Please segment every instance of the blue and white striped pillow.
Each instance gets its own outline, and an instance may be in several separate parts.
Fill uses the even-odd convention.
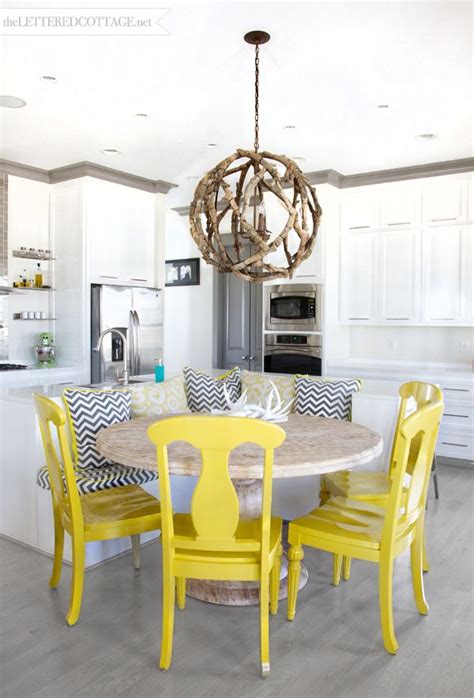
[[[344,420],[350,420],[352,405],[352,395],[361,389],[361,380],[326,380],[316,379],[305,376],[297,376],[295,381],[296,395],[296,413],[304,415],[319,416]]]
[[[102,391],[66,389],[63,394],[65,403],[70,417],[77,468],[82,468],[110,466],[113,462],[100,455],[96,447],[96,440],[99,433],[105,427],[130,420],[131,416],[131,393],[126,391]]]
[[[204,373],[199,372],[189,367],[184,367],[184,374],[188,407],[193,412],[209,412],[213,409],[222,410],[229,410],[225,398],[224,385],[232,402],[236,401],[241,395],[241,376],[240,369],[236,367],[223,376],[218,378],[214,378]]]

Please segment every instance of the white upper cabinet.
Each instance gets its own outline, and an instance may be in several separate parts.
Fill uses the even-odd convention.
[[[473,232],[465,226],[439,227],[426,228],[423,233],[424,286],[425,290],[424,307],[424,319],[429,322],[439,322],[448,324],[467,320],[467,308],[468,260],[468,237]]]
[[[472,276],[473,272],[472,232],[469,193],[472,186],[472,176],[468,173],[387,184],[373,185],[341,191],[341,266],[340,271],[341,321],[356,324],[391,324],[468,325],[472,319],[474,304]]]
[[[419,296],[420,292],[419,255],[419,236],[414,229],[382,231],[379,233],[380,259],[380,319],[388,321],[392,323],[399,322],[415,321],[419,319]]]
[[[359,188],[342,191],[341,218],[341,229],[354,231],[371,229],[377,227],[379,216],[379,203],[371,187],[370,190]]]
[[[91,281],[102,283],[115,283],[133,285],[153,286],[154,236],[154,194],[97,179],[91,179],[87,184],[86,205],[87,235],[89,254],[89,276]]]
[[[445,224],[450,223],[463,222],[467,220],[468,212],[468,177],[454,177],[435,177],[424,181],[422,187],[422,219],[424,224]]]
[[[420,186],[418,182],[413,181],[398,184],[382,185],[379,190],[380,220],[380,227],[396,229],[409,227],[419,223],[420,215]]]
[[[153,194],[135,189],[130,189],[127,193],[127,206],[124,244],[123,248],[125,256],[122,262],[122,275],[125,280],[130,281],[132,285],[152,284],[153,275],[154,227],[154,201]]]
[[[376,319],[376,297],[375,293],[377,272],[376,247],[376,234],[372,232],[362,232],[358,233],[348,233],[341,238],[342,283],[341,314],[344,321],[363,321],[367,322]]]

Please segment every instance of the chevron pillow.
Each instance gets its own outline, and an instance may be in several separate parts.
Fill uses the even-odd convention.
[[[63,395],[69,416],[77,467],[82,468],[110,466],[112,462],[100,455],[96,447],[96,439],[100,431],[107,426],[130,420],[131,414],[131,393],[126,391],[102,391],[66,389]]]
[[[317,380],[302,376],[297,376],[295,381],[296,389],[296,411],[299,414],[326,417],[349,421],[352,405],[352,395],[360,390],[361,384],[359,380],[339,380],[329,381]]]
[[[189,409],[193,412],[208,412],[213,409],[224,410],[228,409],[225,399],[224,386],[226,387],[229,396],[232,401],[236,400],[240,397],[241,391],[241,376],[239,367],[234,368],[222,377],[214,378],[204,373],[199,372],[189,367],[184,367],[184,374],[187,400]]]

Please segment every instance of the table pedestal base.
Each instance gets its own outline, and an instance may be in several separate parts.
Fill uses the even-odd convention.
[[[186,583],[186,592],[188,596],[205,602],[223,605],[236,606],[259,605],[259,582],[206,580],[188,579]],[[258,518],[261,512],[262,480],[232,480],[239,499],[241,518]],[[281,563],[279,600],[287,598],[288,570],[288,561],[284,551]],[[302,562],[299,586],[300,590],[306,585],[309,577],[307,569]]]

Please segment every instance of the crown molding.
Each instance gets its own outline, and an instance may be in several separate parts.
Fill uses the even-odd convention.
[[[3,159],[0,159],[0,172],[9,175],[21,177],[43,182],[48,183],[50,182],[49,171],[39,168]]]
[[[152,180],[125,172],[86,161],[48,170],[41,169],[24,164],[0,159],[0,172],[12,175],[44,182],[52,184],[88,176],[108,181],[153,193],[162,193],[166,194],[178,185],[161,180]]]
[[[311,185],[328,184],[340,189],[383,183],[402,181],[420,178],[456,174],[474,171],[474,157],[424,164],[348,175],[344,175],[333,169],[304,173]],[[189,205],[172,208],[172,210],[183,216],[189,214]],[[220,200],[217,206],[217,210],[222,210],[225,200]],[[281,183],[283,188],[288,188],[290,184]]]

